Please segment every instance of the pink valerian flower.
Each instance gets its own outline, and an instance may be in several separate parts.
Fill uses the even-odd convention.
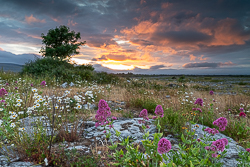
[[[247,148],[246,151],[250,153],[250,148]]]
[[[41,86],[45,86],[46,85],[46,81],[42,81],[40,84]]]
[[[146,128],[149,129],[150,128],[149,125],[146,125]]]
[[[111,116],[111,112],[109,107],[108,106],[107,102],[104,100],[102,99],[99,101],[98,108],[97,112],[95,116],[96,120],[98,120],[98,123],[96,123],[96,127],[102,125],[104,125],[110,122],[107,122],[107,118]]]
[[[202,140],[199,138],[196,140],[199,142]]]
[[[109,125],[110,130],[112,127],[115,127],[113,125]]]
[[[246,114],[244,112],[240,112],[239,116],[242,117],[246,117]]]
[[[215,94],[214,93],[212,90],[208,93],[211,95]]]
[[[157,149],[159,154],[161,154],[169,152],[171,149],[171,145],[170,141],[164,138],[162,138],[158,143],[158,148]]]
[[[212,157],[216,158],[218,155],[219,154],[214,153],[213,152]]]
[[[214,102],[215,102],[214,98],[213,101]]]
[[[118,120],[116,119],[118,118],[113,116],[112,119],[114,120]]]
[[[34,86],[31,82],[30,86],[33,87]]]
[[[228,111],[231,111],[231,109],[228,109]]]
[[[219,133],[219,131],[217,129],[213,128],[214,129],[208,128],[207,128],[203,131],[206,131],[210,134],[216,135],[215,134]]]
[[[164,112],[162,106],[161,105],[157,105],[155,111],[155,113],[158,117],[158,114],[161,118],[162,117],[164,116]]]
[[[9,83],[4,84],[7,86],[9,86]]]
[[[18,81],[15,81],[15,83],[18,83]]]
[[[15,87],[15,89],[18,89],[18,87]]]
[[[102,133],[106,133],[106,129],[105,131]]]
[[[198,98],[195,102],[194,104],[199,104],[197,105],[203,106],[203,100],[200,98]]]
[[[215,125],[219,127],[220,131],[224,131],[226,126],[227,126],[227,119],[223,117],[221,117],[219,118],[213,122],[213,125]]]
[[[139,117],[140,117],[144,119],[149,120],[148,115],[148,113],[146,109],[144,109],[140,112]]]
[[[244,108],[240,108],[239,111],[242,112],[244,111]]]
[[[0,97],[3,97],[8,94],[6,90],[3,88],[1,88],[0,91]]]
[[[5,100],[1,100],[0,103],[2,103],[7,102]]]
[[[228,143],[228,140],[225,138],[221,139],[219,139],[215,141],[213,141],[211,146],[212,146],[216,147],[216,151],[220,151],[223,152],[225,148],[225,147]]]
[[[138,120],[139,125],[140,124],[144,123],[145,125],[145,120]]]
[[[209,151],[214,151],[215,152],[216,151],[216,147],[214,146],[206,146],[205,149]]]
[[[203,111],[199,108],[192,108],[193,111],[198,111],[202,112]]]

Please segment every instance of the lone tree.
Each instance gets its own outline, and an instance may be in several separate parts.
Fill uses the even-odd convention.
[[[73,31],[70,32],[69,28],[63,25],[58,28],[52,29],[49,30],[46,36],[42,33],[41,36],[43,38],[42,43],[45,44],[45,49],[43,46],[41,49],[39,53],[42,53],[42,56],[55,58],[56,59],[62,60],[67,58],[70,59],[72,55],[77,54],[79,54],[80,53],[76,50],[81,48],[79,46],[83,45],[87,42],[86,41],[77,43],[78,38],[79,39],[81,39],[80,34],[80,32],[76,33]]]

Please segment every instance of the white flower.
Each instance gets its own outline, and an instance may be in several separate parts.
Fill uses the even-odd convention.
[[[30,114],[33,112],[29,110],[28,109],[27,113]]]
[[[17,113],[13,111],[9,111],[9,114],[15,114]]]
[[[23,128],[19,128],[19,131],[24,131],[25,130],[24,126]]]
[[[32,92],[37,92],[37,89],[36,88],[32,88]]]
[[[0,111],[3,111],[3,108],[0,108]]]
[[[19,114],[24,114],[24,111],[20,111],[20,112],[17,113]]]
[[[16,114],[14,114],[10,116],[10,119],[17,119],[15,118],[19,115]]]
[[[38,102],[35,106],[37,107],[35,108],[39,108],[40,106],[40,104]]]
[[[22,99],[17,99],[16,101],[17,103],[21,103],[22,101]]]
[[[57,105],[56,104],[55,109],[59,109],[59,106]]]
[[[77,109],[81,109],[82,107],[79,103],[77,106]]]
[[[19,107],[22,105],[19,103],[17,103],[16,106]]]
[[[44,160],[45,164],[46,167],[48,165],[48,161],[46,157]]]
[[[44,104],[42,105],[47,106],[48,104],[48,102],[44,102]]]
[[[57,102],[61,103],[62,101],[62,99],[58,99]]]
[[[16,126],[15,123],[11,123],[10,127],[14,128]]]

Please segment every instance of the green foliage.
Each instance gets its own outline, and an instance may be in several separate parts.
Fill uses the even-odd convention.
[[[59,81],[66,82],[73,82],[78,79],[87,80],[91,80],[93,77],[93,72],[94,68],[90,65],[86,65],[76,66],[65,61],[57,59],[54,59],[50,57],[45,57],[47,58],[37,59],[26,63],[22,70],[21,75],[27,74],[30,75],[37,77],[48,77],[53,78]]]
[[[127,105],[135,108],[143,109],[147,109],[148,113],[154,113],[156,107],[159,102],[152,98],[148,97],[138,97],[136,98],[130,98],[130,99]]]
[[[99,84],[104,84],[111,83],[116,84],[119,80],[119,78],[113,74],[109,74],[105,72],[96,72],[93,77],[94,80]]]
[[[80,34],[80,32],[76,33],[74,31],[70,31],[69,28],[63,25],[58,28],[57,27],[54,29],[50,29],[46,36],[42,33],[41,36],[43,38],[42,43],[45,44],[45,49],[43,46],[41,49],[40,53],[42,53],[42,55],[46,57],[50,57],[62,60],[70,57],[75,54],[79,54],[80,53],[76,50],[80,48],[79,46],[80,46],[86,43],[86,41],[77,43],[77,39],[81,39]]]

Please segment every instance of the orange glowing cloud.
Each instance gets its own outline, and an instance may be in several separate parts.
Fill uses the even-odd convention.
[[[25,21],[29,24],[36,22],[43,23],[47,22],[44,20],[46,19],[41,20],[34,17],[33,17],[32,13],[31,16],[27,17],[29,16],[25,16]]]

